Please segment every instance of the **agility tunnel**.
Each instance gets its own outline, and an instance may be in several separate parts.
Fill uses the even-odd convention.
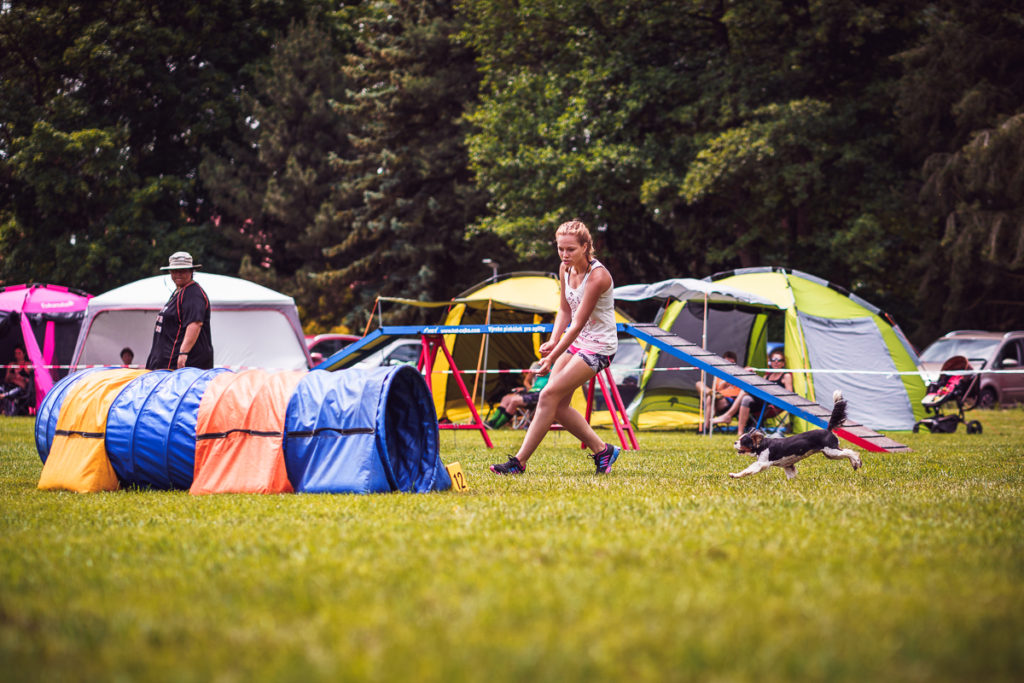
[[[38,485],[38,489],[64,489],[79,492],[88,492],[118,490],[119,483],[106,452],[104,443],[109,407],[125,386],[147,371],[131,369],[110,369],[87,374],[70,386],[63,400],[49,452],[45,460]]]
[[[191,488],[194,475],[196,434],[199,406],[207,386],[215,377],[230,370],[223,368],[207,370],[188,367],[174,371],[160,370],[146,373],[131,381],[115,398],[108,411],[105,444],[110,462],[122,485],[134,485],[162,490]]]
[[[214,493],[291,493],[294,489],[289,480],[284,463],[282,440],[288,399],[305,373],[297,371],[271,373],[256,369],[238,373],[220,375],[209,384],[199,407],[196,436],[195,477],[189,492],[195,495]]]
[[[451,489],[451,480],[440,459],[437,422],[429,389],[420,373],[407,365],[368,370],[267,372],[260,369],[234,373],[225,369],[154,371],[103,368],[80,372],[62,379],[45,399],[35,425],[36,447],[44,464],[39,488],[85,491],[115,490],[124,484],[159,489],[187,489],[192,493],[336,493],[425,492]]]
[[[69,389],[76,383],[90,373],[100,370],[104,368],[89,368],[67,375],[59,380],[46,395],[41,403],[37,412],[34,432],[37,452],[42,462],[45,463],[51,449],[62,404]]]
[[[437,420],[432,397],[423,377],[413,367],[401,365],[366,370],[352,369],[335,372],[315,370],[307,374],[298,385],[289,402],[285,424],[284,456],[289,478],[298,493],[370,493],[396,491],[420,493],[451,488],[451,480],[440,459]]]

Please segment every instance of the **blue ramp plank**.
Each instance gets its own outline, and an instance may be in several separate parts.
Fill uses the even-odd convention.
[[[620,324],[619,329],[665,352],[738,387],[752,395],[821,428],[826,428],[831,412],[817,403],[790,391],[752,372],[653,324]],[[869,451],[910,452],[909,448],[857,422],[846,420],[835,434]]]

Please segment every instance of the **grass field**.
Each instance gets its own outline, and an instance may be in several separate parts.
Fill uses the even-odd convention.
[[[624,454],[611,475],[599,478],[567,434],[551,434],[523,477],[503,478],[487,473],[486,464],[506,459],[522,433],[500,431],[490,453],[472,433],[442,432],[442,459],[462,463],[471,490],[467,493],[355,496],[191,496],[184,492],[125,491],[87,495],[36,491],[40,468],[29,418],[0,418],[0,681],[464,681],[784,681],[1021,681],[1024,668],[1024,410],[972,413],[985,424],[983,435],[893,434],[915,450],[908,455],[865,454],[861,471],[814,455],[790,482],[778,468],[737,482],[725,476],[748,462],[731,451],[729,437],[670,432],[640,434],[642,451]]]

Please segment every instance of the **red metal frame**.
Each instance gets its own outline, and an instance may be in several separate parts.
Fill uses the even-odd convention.
[[[612,419],[613,426],[624,450],[638,450],[638,442],[627,414],[626,409],[614,381],[610,368],[605,368],[601,373],[597,373],[588,383],[586,391],[587,404],[585,418],[589,425],[593,409],[595,383],[599,385]],[[628,434],[629,444],[626,443]]]
[[[471,412],[473,419],[473,423],[462,425],[447,423],[438,425],[439,429],[469,429],[478,430],[488,448],[493,448],[493,444],[490,439],[485,426],[466,387],[459,371],[442,337],[433,335],[421,335],[421,351],[418,363],[418,368],[424,375],[429,389],[433,392],[431,379],[432,371],[438,348],[442,351],[456,380],[465,401]]]
[[[433,391],[431,379],[438,349],[444,354],[466,404],[470,410],[472,417],[472,422],[468,424],[443,423],[438,425],[439,429],[474,430],[479,431],[487,447],[493,449],[493,443],[462,378],[459,370],[441,335],[421,335],[421,351],[417,366],[419,371],[424,375],[429,389]],[[623,448],[627,450],[638,450],[638,443],[627,415],[625,407],[613,379],[610,368],[607,368],[591,379],[587,386],[586,392],[587,396],[586,419],[589,424],[593,410],[595,380],[599,385],[609,410],[616,433]],[[557,425],[551,425],[553,429],[561,428]]]

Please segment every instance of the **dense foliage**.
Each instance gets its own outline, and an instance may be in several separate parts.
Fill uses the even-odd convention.
[[[309,328],[362,325],[377,295],[446,300],[489,274],[480,259],[493,256],[504,270],[551,267],[550,235],[557,222],[578,215],[594,227],[603,257],[620,283],[709,274],[729,268],[764,265],[799,268],[834,281],[894,313],[919,344],[949,327],[1024,328],[1024,11],[1014,2],[786,0],[269,0],[182,2],[14,0],[0,4],[0,282],[50,281],[98,292],[152,273],[172,250],[189,248],[216,272],[239,273],[294,295]]]

